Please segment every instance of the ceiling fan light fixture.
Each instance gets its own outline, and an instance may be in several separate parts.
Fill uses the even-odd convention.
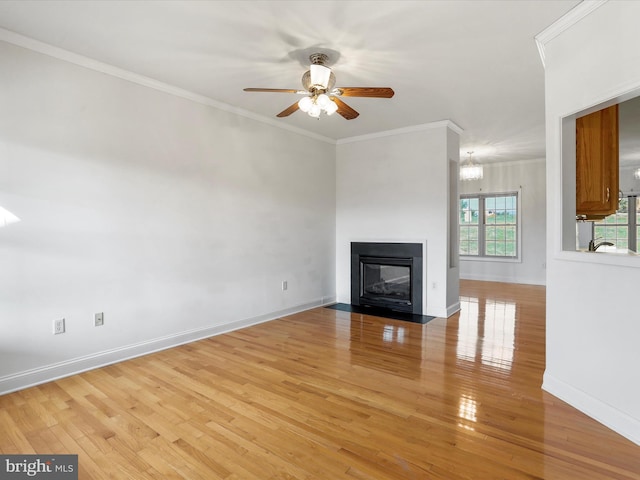
[[[338,109],[338,105],[333,101],[330,98],[329,101],[326,107],[325,106],[325,111],[327,115],[331,115],[335,113]]]
[[[308,112],[308,115],[314,118],[318,118],[320,115],[322,111],[321,107],[315,103],[313,103]]]
[[[298,103],[300,110],[306,113],[308,113],[313,103],[312,99],[308,96],[304,96]]]
[[[634,171],[634,175],[635,179],[639,179],[640,181],[640,168],[638,168]]]
[[[481,180],[483,177],[483,167],[481,164],[477,164],[473,163],[472,158],[473,151],[469,151],[471,152],[467,152],[469,156],[466,163],[460,167],[460,180],[464,181]]]
[[[315,87],[327,90],[331,73],[331,69],[323,65],[319,64],[311,64],[310,67],[311,85]]]
[[[313,118],[319,118],[323,111],[326,115],[331,115],[337,111],[339,107],[328,95],[324,94],[319,94],[321,95],[306,96],[298,101],[298,108]]]
[[[325,94],[319,94],[316,101],[319,106],[324,110],[326,110],[327,105],[331,102],[330,98]]]

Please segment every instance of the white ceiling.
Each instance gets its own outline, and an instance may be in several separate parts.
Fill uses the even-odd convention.
[[[246,111],[335,140],[449,119],[465,130],[461,138],[461,152],[475,150],[474,156],[483,161],[501,161],[540,158],[544,156],[544,71],[533,37],[578,4],[578,0],[420,1],[60,1],[0,1],[0,27],[46,43],[181,88]],[[396,91],[393,99],[344,98],[361,115],[350,122],[337,115],[316,120],[300,112],[279,120],[274,116],[300,98],[286,93],[244,93],[243,87],[301,88],[300,78],[308,66],[308,54],[315,52],[327,53],[339,86],[368,86],[391,87]]]

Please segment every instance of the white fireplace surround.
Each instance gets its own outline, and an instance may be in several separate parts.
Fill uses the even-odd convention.
[[[457,253],[457,210],[459,146],[459,129],[452,123],[444,122],[421,130],[400,133],[396,135],[338,144],[336,151],[336,293],[338,302],[351,304],[350,242],[392,242],[419,243],[423,245],[423,315],[447,317],[459,310],[459,261]]]

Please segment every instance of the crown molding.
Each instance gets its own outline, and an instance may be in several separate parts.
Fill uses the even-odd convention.
[[[317,134],[301,128],[281,123],[272,119],[213,99],[124,69],[39,41],[5,29],[0,28],[0,40],[41,54],[102,73],[165,93],[228,112],[317,140],[334,145],[364,141],[372,139],[409,133],[431,129],[447,127],[459,135],[463,134],[463,129],[450,120],[445,120],[364,135],[344,138],[337,140]]]
[[[546,59],[545,47],[547,43],[578,22],[608,1],[609,0],[584,0],[534,37],[542,63],[544,68],[546,68],[545,58]]]
[[[335,140],[300,128],[278,122],[272,119],[213,99],[136,73],[110,65],[28,37],[0,28],[0,40],[42,54],[121,79],[204,105],[212,107],[260,122],[296,133],[304,136],[335,145]]]
[[[337,145],[352,143],[385,137],[398,135],[439,128],[449,128],[460,135],[465,131],[463,129],[453,122],[449,120],[443,120],[441,121],[433,122],[391,130],[358,136],[344,138],[336,141]]]

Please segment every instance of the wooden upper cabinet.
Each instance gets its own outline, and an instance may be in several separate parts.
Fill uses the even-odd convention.
[[[618,104],[576,119],[576,215],[588,220],[599,220],[610,214],[615,213],[618,208],[619,174],[619,145],[618,122]]]

